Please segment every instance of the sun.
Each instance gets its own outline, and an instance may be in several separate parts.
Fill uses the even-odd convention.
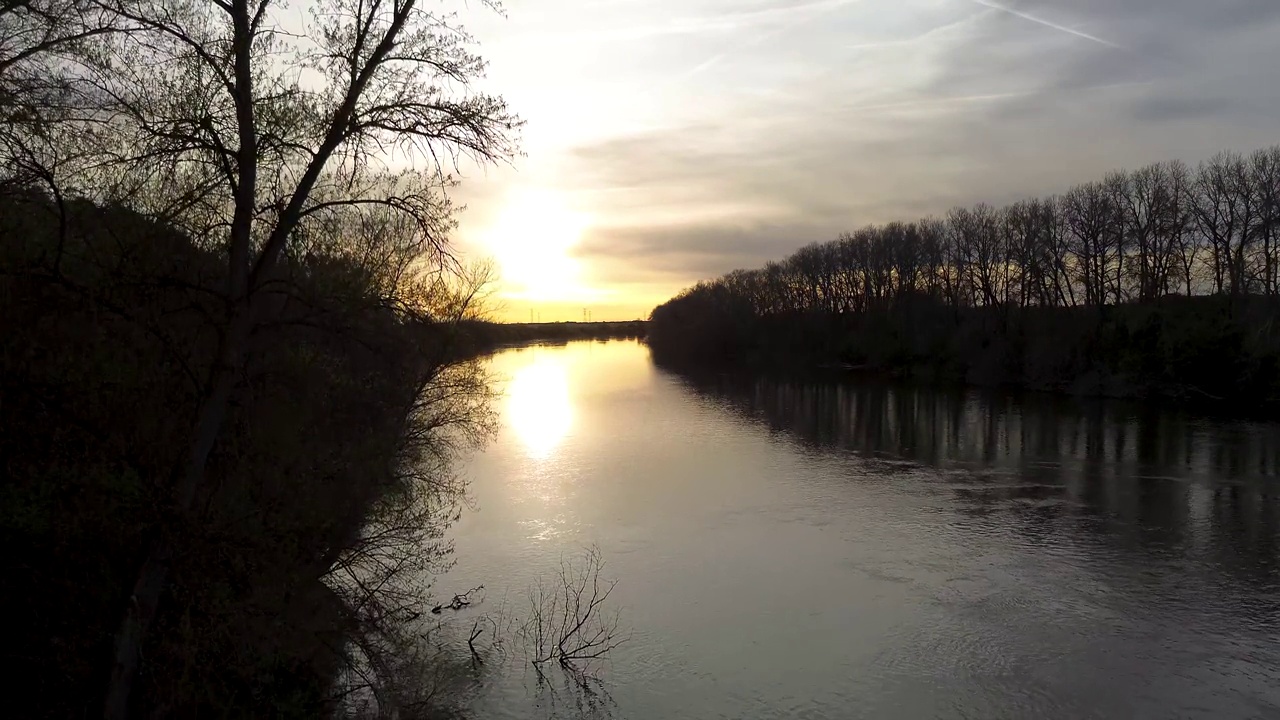
[[[570,208],[561,195],[548,190],[521,190],[509,196],[500,213],[484,235],[483,242],[498,262],[506,295],[523,299],[544,301],[568,298],[579,289],[580,263],[571,256],[571,251],[580,241],[589,224],[588,216]]]

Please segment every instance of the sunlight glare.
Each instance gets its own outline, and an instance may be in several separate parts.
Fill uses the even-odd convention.
[[[541,358],[516,372],[507,389],[507,421],[519,437],[530,457],[540,460],[547,459],[569,433],[573,419],[573,409],[569,393],[567,370],[563,363]]]
[[[502,211],[485,234],[484,242],[500,264],[502,281],[508,295],[528,300],[553,300],[572,296],[579,287],[579,263],[570,254],[581,238],[589,224],[587,216],[569,208],[561,196],[551,191],[543,190],[536,191],[524,190],[509,197]]]

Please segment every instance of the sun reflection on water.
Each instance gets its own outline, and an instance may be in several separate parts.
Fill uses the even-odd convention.
[[[573,408],[570,396],[567,370],[564,364],[548,358],[540,358],[534,362],[516,371],[507,389],[507,422],[516,433],[531,458],[542,460],[547,459],[567,436],[573,424]]]

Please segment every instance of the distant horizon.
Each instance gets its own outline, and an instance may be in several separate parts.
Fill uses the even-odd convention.
[[[599,322],[630,322],[647,320],[651,308],[646,309],[641,316],[627,316],[628,308],[624,306],[573,306],[566,304],[555,304],[541,307],[534,305],[521,306],[511,302],[505,302],[502,306],[492,309],[491,314],[493,319],[500,322],[513,324],[530,323]],[[588,320],[583,314],[584,308],[591,312]]]
[[[796,250],[807,245],[824,243],[836,240],[842,235],[864,228],[891,223],[911,223],[930,218],[942,218],[952,209],[966,207],[963,205],[952,206],[914,217],[900,217],[848,227],[827,237],[812,239],[796,244],[784,254],[765,259],[753,266],[732,267],[714,275],[698,277],[677,288],[668,296],[658,300],[636,317],[625,317],[635,306],[619,305],[579,305],[571,303],[552,303],[544,304],[533,302],[520,303],[503,300],[499,306],[492,309],[494,319],[506,323],[615,322],[646,321],[653,310],[686,289],[703,282],[715,280],[737,270],[756,270],[771,262],[781,262]],[[988,205],[997,209],[1023,201],[1059,197],[1073,187],[1094,182],[1102,182],[1107,174],[1127,172],[1162,163],[1179,162],[1193,170],[1203,162],[1223,153],[1239,153],[1247,159],[1250,152],[1270,149],[1274,146],[1251,148],[1222,148],[1203,158],[1192,160],[1177,157],[1153,161],[1140,167],[1111,168],[1094,177],[1080,180],[1039,197],[1027,194],[1008,195],[1000,201],[976,200],[971,205]],[[500,294],[502,285],[499,280],[498,285]],[[519,314],[523,306],[525,315]],[[582,315],[587,310],[591,315]]]
[[[903,0],[893,3],[845,0],[707,0],[592,3],[509,1],[505,18],[482,11],[463,15],[490,67],[483,87],[502,94],[526,121],[522,156],[508,167],[466,169],[455,199],[468,207],[459,219],[459,248],[470,256],[494,256],[501,267],[503,315],[517,321],[535,305],[546,319],[574,319],[589,304],[598,319],[640,316],[693,282],[784,257],[799,247],[872,223],[913,219],[984,201],[994,205],[1055,193],[1110,171],[1179,158],[1192,165],[1225,148],[1245,152],[1275,143],[1280,91],[1266,69],[1280,65],[1280,4],[1270,0]]]

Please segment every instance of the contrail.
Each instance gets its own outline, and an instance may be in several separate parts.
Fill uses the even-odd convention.
[[[1125,48],[1117,44],[1099,37],[1068,27],[1053,22],[988,0],[971,0],[973,3],[1018,17],[1028,21],[1115,49],[1125,50]]]
[[[793,29],[798,25],[808,22],[841,8],[862,1],[860,0],[821,0],[792,8],[790,12],[799,16],[738,45],[731,49],[715,55],[674,79],[669,84],[674,84],[685,81],[717,65],[724,60],[749,48]]]

